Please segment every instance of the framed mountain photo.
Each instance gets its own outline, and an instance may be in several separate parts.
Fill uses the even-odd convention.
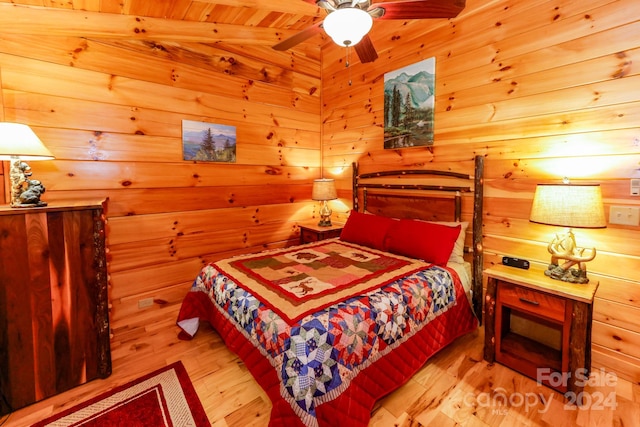
[[[195,121],[186,120],[182,120],[182,133],[183,159],[193,161],[219,162],[232,163],[236,163],[236,127],[232,126]]]
[[[432,146],[434,142],[435,66],[435,56],[384,75],[384,149],[396,149],[420,146]]]

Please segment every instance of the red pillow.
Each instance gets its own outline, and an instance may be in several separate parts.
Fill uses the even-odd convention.
[[[385,241],[385,237],[391,224],[398,221],[391,218],[376,215],[360,213],[352,210],[348,219],[340,235],[340,239],[345,241],[380,250],[384,250]]]
[[[402,219],[392,224],[387,231],[387,236],[385,242],[385,250],[390,252],[409,257],[420,259],[433,264],[444,266],[448,261],[461,229],[460,225],[454,227],[420,221]]]

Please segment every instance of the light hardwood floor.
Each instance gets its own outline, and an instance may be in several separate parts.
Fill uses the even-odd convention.
[[[372,414],[371,426],[379,427],[396,426],[540,426],[640,426],[640,385],[609,378],[609,385],[588,385],[585,390],[591,404],[579,409],[572,405],[566,405],[561,395],[499,364],[489,365],[482,360],[483,333],[481,329],[461,338],[432,358],[410,381],[396,391],[377,402]],[[174,361],[183,360],[213,427],[267,427],[271,405],[266,395],[253,379],[242,362],[225,347],[217,333],[207,325],[203,325],[193,341],[178,340],[175,322],[177,310],[176,306],[150,311],[147,325],[129,325],[116,329],[112,345],[113,373],[107,380],[96,380],[49,399],[37,403],[0,418],[0,426],[7,427],[25,426]],[[604,380],[598,374],[592,382]]]

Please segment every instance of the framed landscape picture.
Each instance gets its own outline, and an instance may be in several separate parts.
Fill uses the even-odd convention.
[[[435,81],[435,56],[422,61],[385,74],[384,79],[384,149],[394,149],[419,146],[432,146],[434,142],[434,113]]]
[[[183,156],[183,160],[235,163],[236,159],[236,127],[232,126],[195,121],[186,120],[182,120],[182,134]]]

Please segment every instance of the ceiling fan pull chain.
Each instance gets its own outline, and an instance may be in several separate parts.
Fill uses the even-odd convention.
[[[352,84],[351,76],[350,61],[350,46],[346,46],[346,52],[345,67],[348,68],[348,85],[351,86]]]

